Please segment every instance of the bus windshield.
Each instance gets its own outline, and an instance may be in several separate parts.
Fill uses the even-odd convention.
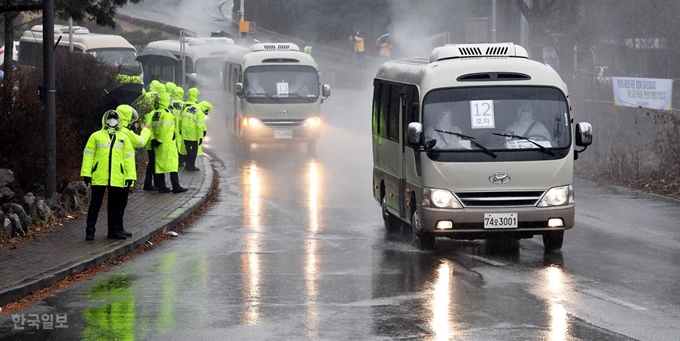
[[[86,52],[94,57],[112,65],[116,67],[121,67],[125,73],[133,75],[138,75],[142,73],[142,68],[140,63],[135,60],[137,56],[135,49],[121,48],[99,48],[97,49],[88,49]]]
[[[223,67],[224,61],[224,57],[220,57],[216,58],[201,58],[196,60],[195,65],[195,73],[197,74],[198,84],[201,88],[210,89],[219,89],[222,85],[222,74],[219,70]]]
[[[568,106],[565,95],[558,89],[550,87],[524,86],[499,86],[495,87],[478,87],[439,89],[429,92],[424,99],[423,116],[424,141],[437,140],[434,149],[442,151],[451,150],[462,150],[481,151],[485,148],[496,151],[502,151],[535,149],[550,153],[552,149],[561,149],[569,147],[571,143],[570,122]]]
[[[262,66],[254,66],[246,69],[244,75],[244,93],[247,101],[253,103],[278,103],[282,102],[293,103],[315,102],[319,96],[319,80],[317,70],[310,66],[284,65],[266,65]]]

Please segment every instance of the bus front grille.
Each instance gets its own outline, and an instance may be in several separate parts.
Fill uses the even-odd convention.
[[[265,126],[274,128],[279,127],[296,127],[300,126],[304,123],[304,119],[290,119],[286,120],[280,119],[261,119],[262,122]]]
[[[535,206],[539,199],[540,199],[544,192],[540,191],[519,191],[515,192],[477,192],[455,193],[465,207],[492,207],[515,206]]]

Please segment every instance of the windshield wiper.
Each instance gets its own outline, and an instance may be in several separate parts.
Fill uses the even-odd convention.
[[[246,95],[246,97],[255,98],[261,97],[263,96],[267,98],[273,99],[280,102],[281,100],[278,98],[267,93],[253,92],[248,92]],[[255,95],[257,96],[252,96]]]
[[[524,140],[529,142],[533,144],[538,147],[541,151],[548,154],[552,156],[556,155],[553,151],[546,148],[540,144],[527,137],[513,134],[502,133],[498,133],[494,132],[493,135],[499,136],[508,137]]]
[[[435,129],[435,131],[448,134],[454,135],[459,137],[465,140],[469,141],[475,146],[481,149],[487,154],[496,159],[497,155],[486,147],[475,141],[475,137],[469,136],[459,133]]]

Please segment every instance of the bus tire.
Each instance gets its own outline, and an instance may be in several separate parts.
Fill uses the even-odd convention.
[[[387,209],[386,196],[383,196],[381,203],[382,213],[384,221],[385,228],[388,233],[392,233],[399,232],[401,228],[400,220],[391,214]]]
[[[553,231],[551,232],[547,232],[542,235],[543,242],[545,251],[557,251],[561,249],[563,245],[564,231]]]
[[[411,219],[412,241],[413,245],[420,250],[433,250],[435,247],[435,238],[432,234],[422,231],[422,229],[418,227],[419,225],[419,221],[417,209],[412,213]]]
[[[314,154],[316,151],[316,140],[312,140],[307,142],[307,153],[310,154]]]

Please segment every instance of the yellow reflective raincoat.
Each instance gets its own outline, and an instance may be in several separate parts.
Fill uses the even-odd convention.
[[[91,177],[91,185],[119,187],[124,188],[126,180],[136,181],[136,177],[135,156],[134,149],[126,133],[122,132],[117,128],[111,128],[106,126],[105,118],[106,114],[102,117],[102,129],[93,133],[89,138],[83,153],[83,159],[81,167],[81,177]]]
[[[176,143],[175,119],[173,115],[168,109],[170,102],[170,95],[166,92],[160,92],[158,95],[158,104],[154,110],[148,114],[151,118],[151,124],[152,138],[161,143],[154,149],[155,155],[155,173],[160,174],[173,172],[177,172],[179,160]]]

